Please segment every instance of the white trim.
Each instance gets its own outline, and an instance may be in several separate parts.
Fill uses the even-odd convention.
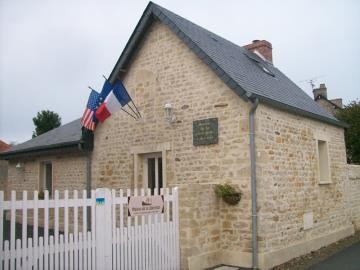
[[[317,174],[318,184],[321,185],[326,184],[330,184],[332,183],[331,174],[330,162],[329,145],[328,146],[329,142],[327,140],[317,139],[315,141],[316,146],[316,150],[317,168]],[[324,143],[325,151],[326,151],[327,159],[326,163],[327,177],[324,179],[321,174],[320,159],[319,145],[319,141],[320,142]]]

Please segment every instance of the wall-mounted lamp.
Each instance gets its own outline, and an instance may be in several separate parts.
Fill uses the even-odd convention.
[[[172,105],[169,103],[168,103],[164,105],[165,114],[165,118],[168,123],[174,123],[176,121],[176,117],[173,110]]]
[[[19,162],[18,162],[16,166],[15,167],[17,171],[22,171],[24,168],[24,164]]]

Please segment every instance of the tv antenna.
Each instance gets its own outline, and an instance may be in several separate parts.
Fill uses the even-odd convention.
[[[320,78],[324,77],[326,75],[321,75],[317,76],[303,80],[299,81],[301,82],[305,82],[309,84],[310,84],[312,90],[314,90],[316,85],[315,84],[316,81]]]

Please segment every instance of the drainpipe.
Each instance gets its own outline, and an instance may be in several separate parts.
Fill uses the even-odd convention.
[[[86,184],[87,198],[90,198],[91,196],[91,154],[89,151],[86,156]]]
[[[86,159],[86,184],[87,198],[90,198],[91,196],[91,152],[87,152]],[[91,228],[91,211],[90,207],[87,207],[87,229],[90,230]]]
[[[251,100],[252,106],[249,112],[249,127],[250,149],[251,171],[251,187],[252,209],[252,269],[258,269],[258,257],[257,234],[257,204],[256,181],[256,155],[255,138],[254,119],[254,115],[259,103],[258,98],[254,98],[256,99]]]

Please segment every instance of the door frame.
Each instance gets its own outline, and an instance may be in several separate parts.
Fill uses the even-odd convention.
[[[162,152],[154,152],[156,153],[151,153],[145,154],[141,157],[143,157],[142,162],[143,160],[143,188],[147,189],[148,187],[148,159],[153,158],[155,158],[155,188],[159,188],[159,179],[158,162],[158,158],[161,158],[162,162],[163,160]],[[165,188],[164,181],[163,182],[163,188]],[[164,174],[164,169],[162,171]]]

